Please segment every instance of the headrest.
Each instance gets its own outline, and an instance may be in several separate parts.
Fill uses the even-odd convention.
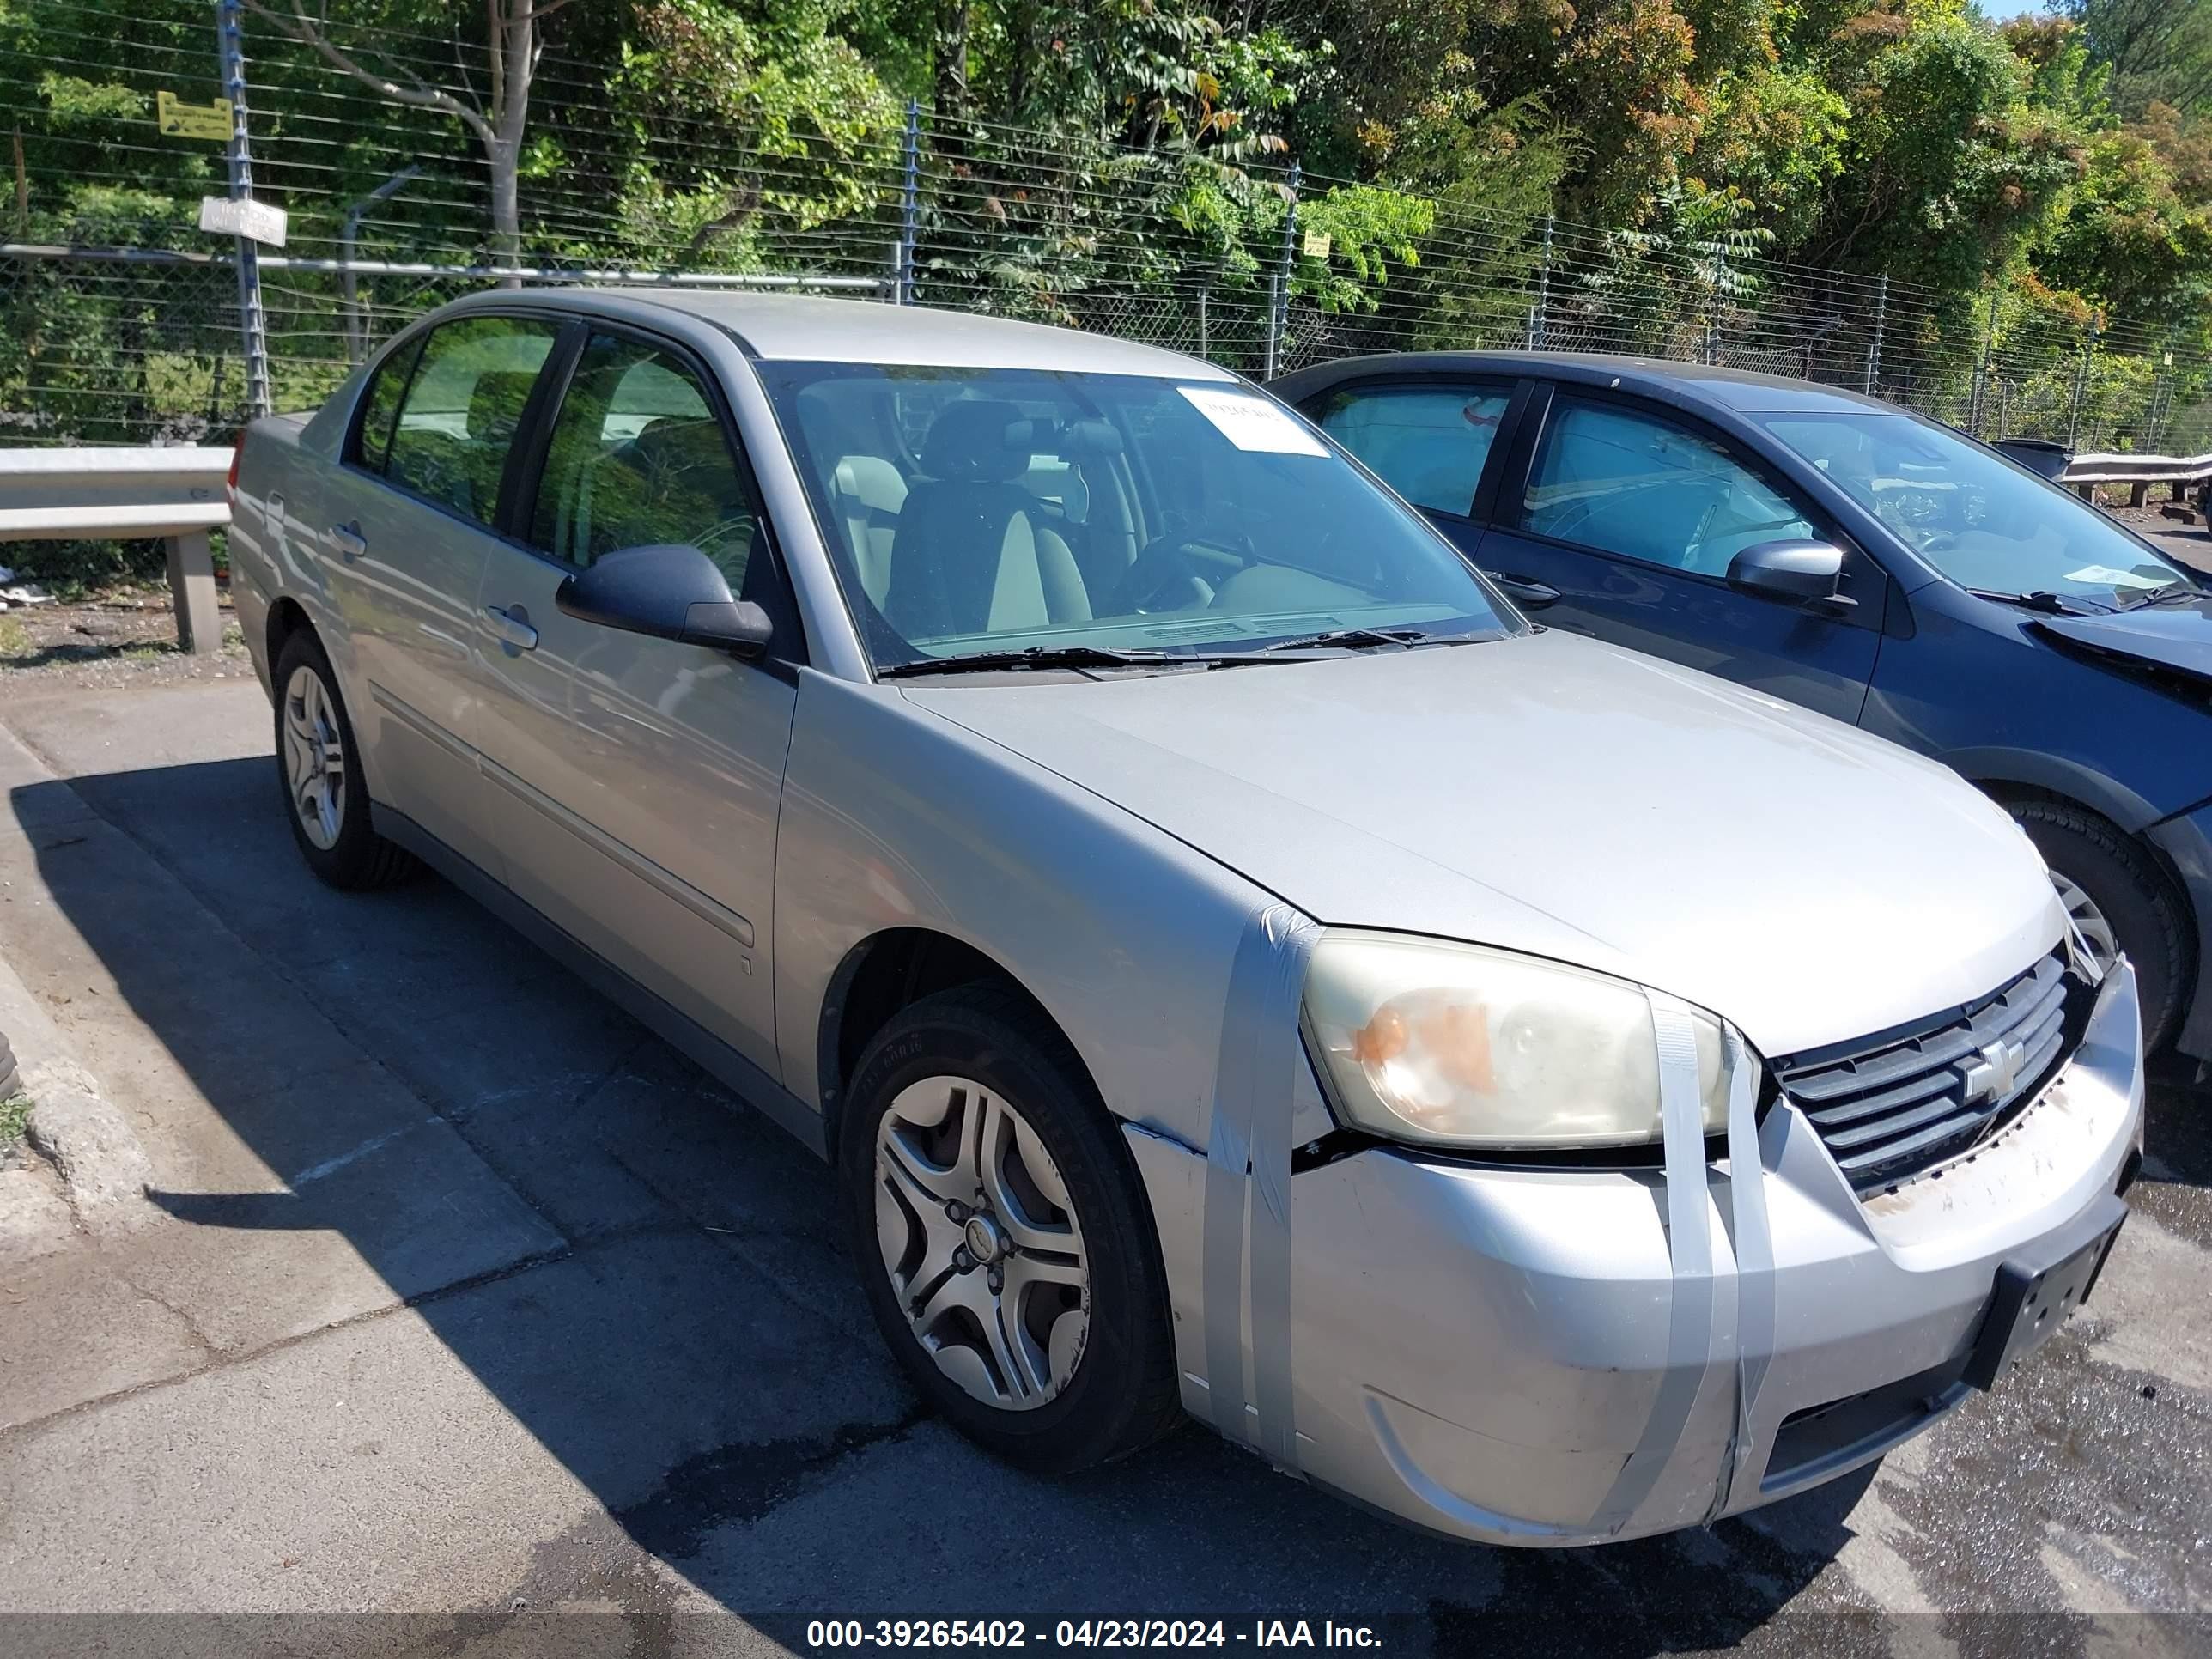
[[[479,439],[510,437],[518,427],[524,406],[538,378],[537,371],[489,370],[478,374],[471,390],[467,416],[467,431],[471,437]]]
[[[626,447],[640,464],[654,468],[682,469],[705,465],[728,468],[728,455],[719,422],[711,417],[660,417],[646,425]]]
[[[962,400],[947,404],[933,421],[919,457],[927,475],[939,480],[968,482],[1006,482],[1022,477],[1030,466],[1032,425],[1010,401]]]

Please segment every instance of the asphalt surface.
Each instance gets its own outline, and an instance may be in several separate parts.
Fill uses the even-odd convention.
[[[1391,1653],[1659,1654],[1732,1646],[1772,1653],[2181,1653],[2211,1647],[2212,1547],[2212,1097],[2161,1084],[2135,1212],[2087,1312],[2004,1382],[1869,1474],[1710,1530],[1600,1549],[1518,1553],[1417,1536],[1298,1485],[1195,1429],[1098,1476],[1049,1483],[997,1467],[920,1410],[883,1353],[834,1234],[827,1170],[552,963],[434,879],[374,897],[333,894],[306,874],[282,821],[260,690],[233,682],[115,690],[19,690],[0,681],[0,947],[145,1140],[159,1182],[152,1224],[0,1272],[0,1613],[76,1613],[65,1620],[0,1620],[0,1647],[19,1651],[751,1652],[805,1645],[809,1618],[1028,1618],[1037,1647],[1059,1618],[1224,1616],[1231,1650],[1264,1619],[1366,1625]]]

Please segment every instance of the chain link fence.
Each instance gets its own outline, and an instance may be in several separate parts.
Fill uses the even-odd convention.
[[[540,160],[520,181],[521,270],[494,253],[484,161],[459,123],[380,100],[343,72],[249,19],[249,122],[256,193],[290,216],[285,249],[258,257],[272,404],[309,409],[397,327],[434,304],[497,282],[623,281],[829,292],[1006,315],[1113,333],[1207,358],[1259,379],[1346,354],[1457,348],[1630,353],[1801,378],[1889,398],[1988,437],[2052,437],[2082,451],[2212,449],[2212,360],[2152,329],[2105,329],[2039,294],[1962,295],[1767,258],[1735,240],[1699,241],[1392,196],[1400,230],[1362,241],[1343,209],[1386,194],[1279,166],[1072,146],[1065,137],[975,122],[939,132],[894,111],[837,144],[701,123],[680,107],[628,128],[612,115],[605,83],[550,55],[539,65],[532,109]],[[108,76],[96,147],[65,133],[19,137],[13,239],[0,244],[0,443],[171,443],[219,440],[248,417],[245,331],[232,244],[197,231],[198,196],[221,193],[221,147],[163,136],[153,118],[159,92],[201,98],[216,85],[212,8],[207,0],[143,0],[130,62],[0,60],[0,92],[23,112],[53,104],[52,75]],[[483,76],[446,43],[355,33],[337,44],[433,79]],[[46,0],[64,41],[115,26],[100,7]],[[1233,208],[1206,220],[1194,203]]]

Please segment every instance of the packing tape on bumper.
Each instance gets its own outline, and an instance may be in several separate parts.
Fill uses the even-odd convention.
[[[1730,1450],[1707,1521],[1711,1521],[1734,1500],[1739,1484],[1746,1478],[1756,1443],[1753,1426],[1758,1396],[1771,1364],[1776,1332],[1775,1265],[1766,1203],[1765,1173],[1759,1148],[1756,1115],[1760,1062],[1739,1032],[1724,1027],[1723,1043],[1732,1069],[1727,1133],[1737,1303],[1737,1407]]]
[[[1686,1004],[1661,993],[1647,991],[1657,1054],[1667,1228],[1672,1281],[1665,1371],[1645,1427],[1592,1520],[1596,1529],[1613,1533],[1626,1526],[1650,1496],[1688,1424],[1713,1355],[1713,1272],[1695,1022]]]
[[[1208,1393],[1212,1422],[1222,1434],[1255,1449],[1281,1468],[1297,1468],[1291,1376],[1291,1130],[1296,1065],[1304,1063],[1296,1036],[1307,963],[1322,929],[1297,909],[1276,903],[1254,915],[1233,959],[1224,1018],[1206,1156],[1201,1271]],[[1243,1359],[1249,1240],[1249,1317],[1253,1365],[1252,1397],[1248,1408]]]
[[[1721,1358],[1715,1322],[1717,1304],[1702,1097],[1696,1047],[1697,1017],[1680,1000],[1647,989],[1658,1060],[1667,1225],[1672,1282],[1666,1370],[1644,1430],[1592,1521],[1595,1528],[1615,1533],[1630,1523],[1678,1448],[1705,1383]],[[1756,1445],[1753,1426],[1757,1400],[1771,1362],[1776,1324],[1773,1254],[1755,1120],[1760,1062],[1739,1032],[1724,1024],[1720,1034],[1730,1089],[1726,1125],[1734,1261],[1735,1401],[1727,1451],[1717,1472],[1706,1522],[1726,1508],[1746,1475]]]

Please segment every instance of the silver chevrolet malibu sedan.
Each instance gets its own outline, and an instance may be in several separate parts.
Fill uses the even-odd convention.
[[[1284,1470],[1435,1532],[1498,1543],[1566,1544],[1636,1536],[1736,1514],[1881,1456],[2047,1337],[2091,1290],[2139,1161],[2143,1075],[2132,973],[2092,963],[2023,834],[1950,772],[1826,719],[1665,663],[1533,624],[1401,501],[1307,422],[1221,368],[1136,344],[999,320],[810,299],[605,289],[481,295],[400,334],[315,416],[258,422],[241,441],[231,545],[239,619],[273,705],[283,805],[308,864],[339,887],[378,887],[427,862],[565,959],[832,1163],[842,1219],[884,1338],[932,1406],[991,1451],[1037,1471],[1074,1471],[1146,1445],[1188,1412]]]

